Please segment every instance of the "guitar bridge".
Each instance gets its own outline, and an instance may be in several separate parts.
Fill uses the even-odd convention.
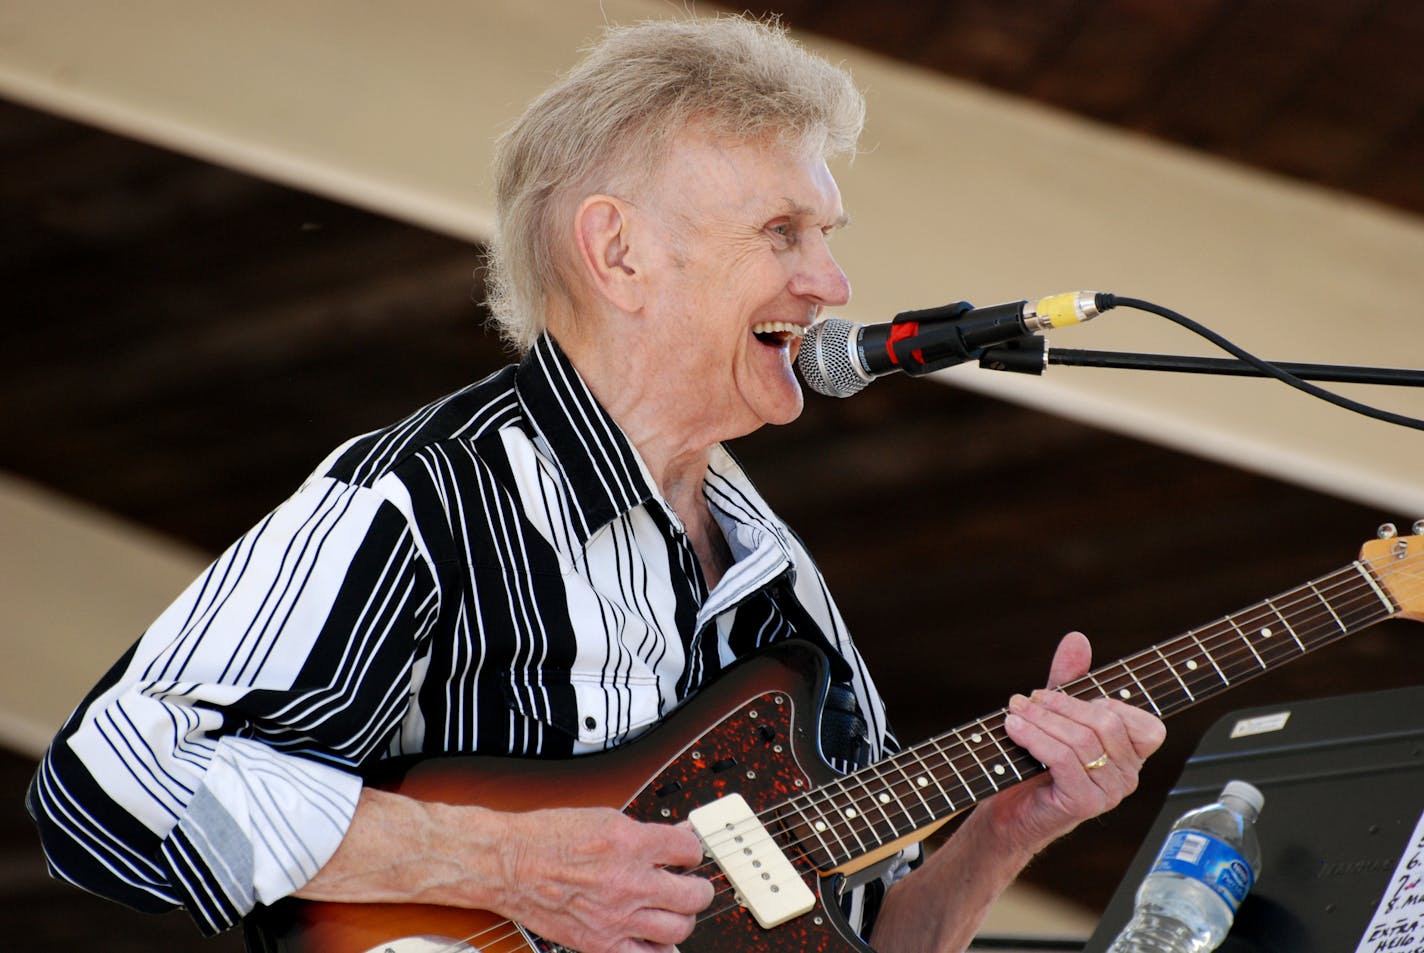
[[[762,928],[771,929],[811,910],[816,905],[815,897],[764,825],[758,819],[741,794],[731,794],[689,812],[688,820],[702,841],[705,851],[716,862],[736,891],[740,903],[745,906]]]

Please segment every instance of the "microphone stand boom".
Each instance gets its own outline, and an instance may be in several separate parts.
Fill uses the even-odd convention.
[[[1270,375],[1250,363],[1237,359],[1073,349],[1049,348],[1045,339],[1037,335],[1027,335],[1013,341],[984,350],[979,359],[979,366],[986,369],[1041,375],[1047,366],[1052,365],[1198,373],[1216,375],[1265,377]],[[1424,370],[1347,365],[1270,362],[1275,368],[1302,379],[1342,383],[1356,383],[1401,386],[1424,386]]]

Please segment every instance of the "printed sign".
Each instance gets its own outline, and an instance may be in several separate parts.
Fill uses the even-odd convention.
[[[1356,949],[1356,953],[1424,953],[1424,815],[1421,815],[1381,899],[1379,904]]]

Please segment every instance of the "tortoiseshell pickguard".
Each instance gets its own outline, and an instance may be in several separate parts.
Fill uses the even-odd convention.
[[[685,750],[652,777],[624,811],[630,816],[645,821],[677,822],[684,820],[692,810],[732,793],[740,794],[757,814],[808,790],[815,782],[795,760],[796,743],[806,743],[806,729],[796,726],[793,698],[786,692],[770,691],[750,699],[705,730]],[[859,945],[842,934],[837,916],[823,908],[835,898],[822,897],[821,906],[771,930],[764,930],[749,913],[732,899],[732,889],[720,871],[712,879],[718,895],[689,940],[678,945],[681,952],[692,953],[735,950],[798,953],[817,953]],[[814,893],[831,887],[817,875],[802,854],[792,848],[785,852]]]

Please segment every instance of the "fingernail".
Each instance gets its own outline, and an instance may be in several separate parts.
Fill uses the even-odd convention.
[[[1009,701],[1009,709],[1014,712],[1020,712],[1024,710],[1029,703],[1027,698],[1021,694],[1013,694]]]

